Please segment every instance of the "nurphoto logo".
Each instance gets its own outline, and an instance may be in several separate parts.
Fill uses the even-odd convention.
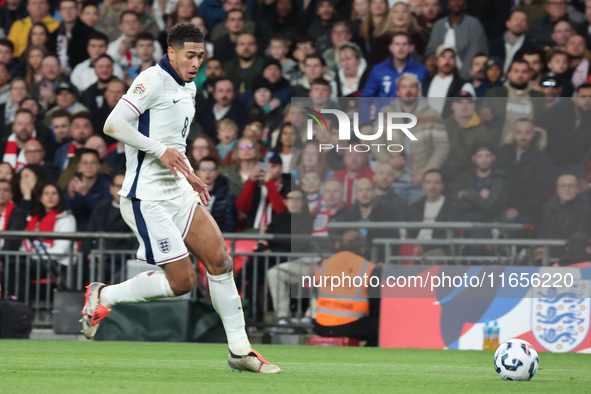
[[[385,132],[387,141],[393,141],[393,130],[401,130],[411,141],[418,141],[409,129],[417,125],[417,119],[415,115],[409,113],[391,112],[379,112],[377,118],[377,130],[372,134],[362,133],[359,128],[359,116],[358,112],[353,112],[353,126],[352,128],[350,117],[346,112],[335,109],[321,109],[320,112],[308,107],[303,107],[304,113],[312,118],[307,121],[307,140],[314,140],[313,132],[314,122],[322,129],[329,130],[328,124],[322,114],[331,114],[335,115],[338,121],[339,141],[351,140],[351,130],[357,138],[362,141],[375,141],[381,138],[384,132],[384,119],[386,119]],[[352,147],[321,143],[319,146],[319,151],[335,150],[354,150],[358,152],[367,152],[375,148],[379,153],[380,149],[385,149],[389,152],[395,153],[403,151],[403,146],[399,144],[374,143],[370,144],[356,144]],[[402,120],[409,120],[405,123],[394,123]],[[370,126],[373,131],[373,126]]]

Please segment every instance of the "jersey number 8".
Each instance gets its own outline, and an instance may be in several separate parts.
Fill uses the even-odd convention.
[[[181,132],[183,138],[185,137],[187,132],[189,121],[188,117],[186,117],[184,122],[184,126]]]

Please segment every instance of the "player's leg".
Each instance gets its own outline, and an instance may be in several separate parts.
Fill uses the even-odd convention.
[[[190,292],[196,282],[196,275],[189,257],[180,232],[173,221],[170,211],[175,206],[168,202],[141,201],[135,199],[121,198],[121,210],[123,218],[136,235],[140,243],[137,255],[138,260],[163,267],[164,271],[158,268],[138,274],[133,278],[119,284],[107,286],[97,282],[91,283],[87,288],[85,304],[82,313],[82,332],[90,340],[96,332],[99,322],[107,316],[114,305],[121,303],[144,302],[157,299],[170,298]]]
[[[211,299],[216,312],[220,315],[225,329],[231,354],[228,362],[231,368],[241,371],[245,370],[266,373],[277,373],[281,371],[278,367],[269,363],[258,353],[252,350],[246,333],[244,317],[241,300],[236,287],[233,275],[233,263],[227,251],[223,237],[216,222],[203,205],[198,205],[195,210],[191,225],[185,239],[185,243],[190,252],[194,254],[204,265],[208,272],[209,287]]]

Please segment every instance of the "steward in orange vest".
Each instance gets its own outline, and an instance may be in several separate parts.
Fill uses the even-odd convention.
[[[320,268],[316,273],[312,284],[318,291],[315,330],[318,335],[325,336],[346,336],[368,341],[367,346],[377,346],[379,321],[380,281],[381,268],[365,259],[365,239],[358,231],[347,231],[336,244],[337,253],[331,257],[323,261]]]

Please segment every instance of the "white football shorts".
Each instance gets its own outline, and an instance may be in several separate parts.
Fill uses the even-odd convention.
[[[188,232],[197,206],[201,201],[198,193],[194,191],[187,181],[180,195],[170,200],[156,201],[141,200],[134,198],[121,197],[120,206],[122,217],[135,234],[139,242],[139,247],[137,253],[137,260],[151,264],[161,265],[176,261],[188,256],[188,250],[184,243],[184,239]]]

